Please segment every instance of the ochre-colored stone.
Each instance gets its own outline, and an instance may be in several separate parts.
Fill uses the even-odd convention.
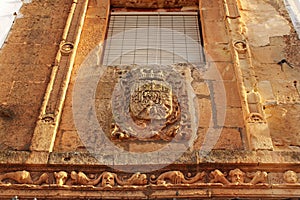
[[[206,0],[90,0],[87,5],[85,0],[72,1],[68,0],[31,0],[23,3],[0,53],[0,199],[13,198],[16,194],[21,199],[84,199],[182,199],[232,199],[236,198],[249,199],[291,199],[300,197],[300,138],[300,105],[300,42],[285,7],[286,1]],[[159,65],[149,70],[144,66],[108,66],[101,75],[91,72],[87,80],[77,80],[77,75],[91,65],[96,71],[101,68],[101,60],[105,49],[108,15],[112,12],[146,12],[151,11],[163,13],[198,11],[199,10],[203,49],[206,63],[196,67],[190,63],[172,63],[168,68],[177,70],[179,76],[172,79],[172,94],[163,91],[164,74],[158,72]],[[127,119],[141,126],[155,122],[151,134],[159,127],[158,135],[169,134],[168,141],[164,138],[141,139],[137,136],[150,134],[142,128],[135,132],[126,127],[127,133],[117,126],[115,120],[118,116],[128,112]],[[134,77],[133,83],[146,81],[145,87],[131,88],[125,86],[124,77],[131,78],[129,71],[135,67],[141,70],[141,77]],[[74,89],[82,89],[82,95],[91,93],[92,99],[84,99],[74,107]],[[66,41],[71,53],[60,51],[60,45]],[[152,117],[160,111],[171,110],[167,115],[159,114],[161,121]],[[123,108],[122,112],[113,112],[116,101]],[[113,133],[128,134],[129,138],[112,137]],[[128,102],[118,102],[124,92]],[[121,84],[125,90],[112,95]],[[137,93],[144,98],[137,101],[132,97]],[[85,129],[77,130],[80,126],[86,124]],[[186,41],[176,41],[177,46]],[[92,78],[99,79],[95,84]],[[94,92],[92,83],[97,86]],[[167,27],[176,25],[175,21]],[[74,108],[77,112],[74,120]],[[90,120],[95,115],[95,121]],[[104,136],[98,127],[103,130]]]

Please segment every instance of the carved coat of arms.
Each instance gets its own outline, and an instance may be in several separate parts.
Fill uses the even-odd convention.
[[[174,138],[180,139],[180,138],[188,136],[191,132],[189,123],[191,123],[188,105],[188,96],[186,88],[186,84],[182,76],[170,67],[154,65],[152,66],[138,67],[126,73],[124,77],[121,78],[114,91],[112,100],[113,104],[113,117],[114,121],[112,125],[112,130],[111,135],[112,139],[137,139],[143,141],[156,140],[161,139],[166,141],[170,141]]]

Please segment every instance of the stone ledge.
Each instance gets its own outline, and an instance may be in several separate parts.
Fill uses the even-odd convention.
[[[278,186],[274,185],[270,186],[265,185],[253,186],[223,186],[219,184],[202,185],[192,186],[188,185],[172,186],[149,186],[129,187],[125,188],[121,187],[111,188],[99,188],[79,186],[71,187],[55,186],[57,185],[32,187],[25,185],[15,185],[5,186],[7,185],[0,186],[0,198],[13,198],[17,193],[19,198],[43,198],[47,195],[47,199],[65,199],[67,198],[86,199],[86,197],[92,198],[111,199],[121,198],[132,199],[153,199],[176,198],[193,198],[200,199],[198,198],[229,197],[235,197],[237,196],[241,198],[246,197],[251,198],[270,197],[274,198],[275,194],[276,199],[285,197],[299,197],[300,195],[299,185],[286,185]]]
[[[214,150],[210,152],[198,152],[198,163],[219,163],[228,164],[232,163],[241,164],[255,164],[260,165],[264,164],[277,165],[300,165],[300,152],[282,151],[269,151],[265,150],[253,151],[242,151],[218,150]]]
[[[188,165],[192,165],[199,164],[197,165],[212,164],[210,163],[216,164],[229,165],[227,164],[248,165],[276,165],[290,165],[296,166],[300,164],[300,152],[278,151],[269,151],[265,150],[255,151],[246,151],[224,150],[213,150],[209,152],[202,152],[198,151],[188,152],[184,153],[181,157],[177,158],[173,164],[179,165],[183,164]],[[49,154],[49,159],[47,165],[69,165],[73,166],[75,165],[80,166],[84,165],[97,166],[105,166],[105,162],[101,164],[94,156],[87,152],[53,152]],[[22,165],[26,164],[33,165],[39,165],[42,163],[27,162],[30,157],[31,152],[27,151],[0,151],[0,165],[6,164],[15,165]],[[113,152],[109,154],[102,155],[98,158],[109,159],[115,159],[121,155],[117,155]],[[158,155],[162,160],[164,156],[170,158],[173,154],[169,152],[165,152]],[[35,157],[45,157],[46,152],[35,152]],[[154,160],[151,164],[158,164]]]

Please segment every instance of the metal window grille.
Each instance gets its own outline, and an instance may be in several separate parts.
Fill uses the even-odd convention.
[[[188,63],[200,64],[204,62],[204,56],[202,47],[198,20],[198,16],[196,12],[131,12],[117,12],[111,14],[107,37],[103,63],[105,65],[136,64],[161,64],[166,65],[175,63],[190,62]]]

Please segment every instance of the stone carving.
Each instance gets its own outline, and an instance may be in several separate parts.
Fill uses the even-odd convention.
[[[100,184],[101,187],[111,187],[115,186],[116,182],[117,176],[115,173],[107,172],[103,172],[99,177],[94,179],[90,178],[85,174],[82,172],[78,172],[72,171],[70,175],[71,179],[71,184],[74,185],[87,185],[94,186]]]
[[[266,184],[268,180],[268,173],[264,171],[250,172],[245,172],[237,168],[226,172],[221,172],[220,170],[216,169],[210,172],[209,177],[205,171],[196,173],[193,177],[189,172],[186,177],[181,171],[170,171],[164,172],[157,176],[154,175],[150,176],[149,182],[147,175],[138,172],[133,174],[129,177],[124,178],[115,173],[105,171],[100,174],[85,175],[86,173],[73,171],[70,173],[63,171],[55,172],[53,173],[55,182],[56,185],[61,186],[69,187],[73,185],[90,186],[101,187],[105,188],[107,187],[111,188],[115,186],[143,186],[151,184],[158,185],[163,185],[194,184],[220,183],[224,185],[228,185],[233,187],[236,185],[249,185]],[[24,170],[24,171],[9,172],[0,175],[0,184],[25,184],[34,185],[49,184],[49,177],[48,173],[44,173],[37,178],[37,180],[33,180],[30,172]],[[299,177],[296,172],[289,170],[283,174],[284,182],[290,184],[298,184]]]
[[[248,122],[251,123],[265,123],[265,120],[263,116],[259,113],[250,113],[248,118]]]
[[[78,173],[74,171],[72,171],[70,175],[71,180],[71,184],[74,185],[92,185],[92,186],[96,185],[100,182],[101,176],[97,177],[99,178],[93,179],[92,179],[88,177],[82,172],[78,172]]]
[[[108,172],[104,172],[99,176],[102,178],[101,185],[103,187],[113,187],[115,184],[116,183],[115,180],[117,177],[118,176],[114,173]]]
[[[68,55],[72,52],[74,48],[74,44],[72,42],[68,42],[62,41],[60,45],[60,51],[62,55]]]
[[[289,170],[287,171],[283,174],[283,177],[285,182],[290,184],[294,184],[298,183],[298,176],[296,172]]]
[[[138,172],[134,174],[128,179],[126,180],[120,180],[116,175],[116,179],[118,184],[123,186],[126,185],[146,185],[148,183],[147,176],[146,174],[142,174]]]
[[[252,181],[251,179],[250,184],[254,184],[253,185],[260,183],[265,183],[267,182],[267,178],[268,176],[267,172],[258,171],[254,173],[249,173],[246,175],[250,178],[252,178]]]
[[[146,174],[142,174],[138,172],[132,175],[129,179],[125,180],[121,179],[117,176],[117,174],[110,172],[103,172],[98,178],[92,179],[82,172],[78,172],[72,171],[70,176],[72,180],[71,183],[73,185],[87,185],[94,186],[100,184],[101,187],[112,187],[116,185],[117,184],[122,186],[129,185],[127,186],[138,185],[146,185],[148,181],[147,182],[147,178]]]
[[[226,177],[226,172],[224,175],[221,171],[217,169],[215,170],[210,173],[210,177],[211,177],[210,183],[221,183],[225,185],[229,185],[231,183],[226,179],[225,175]]]
[[[122,131],[118,125],[114,123],[112,123],[112,130],[111,134],[112,138],[117,139],[126,139],[130,138],[130,134],[129,134],[124,131]]]
[[[248,184],[255,185],[259,183],[266,183],[267,181],[267,176],[268,176],[267,172],[258,171],[254,173],[246,173],[237,168],[237,169],[232,170],[229,172],[229,180],[225,177],[228,175],[226,173],[222,173],[221,171],[216,169],[210,173],[212,179],[209,181],[212,183],[221,183],[225,185],[236,184],[234,185],[239,185]],[[251,181],[246,183],[245,180],[246,175],[249,178],[251,178]],[[231,180],[231,182],[229,181],[230,180]]]
[[[186,83],[179,73],[175,72],[171,67],[162,66],[158,66],[153,66],[140,67],[132,70],[123,75],[124,76],[119,82],[115,88],[112,98],[113,116],[114,120],[112,124],[111,137],[113,139],[131,139],[144,141],[155,140],[159,140],[170,141],[175,138],[179,140],[187,137],[192,134],[191,125],[191,120],[189,112],[189,100],[187,92]]]
[[[61,186],[65,185],[66,182],[68,177],[68,173],[64,171],[59,171],[61,172],[54,172],[54,175],[56,182],[57,185]]]
[[[34,181],[33,180],[31,176],[30,172],[24,170],[22,171],[11,172],[0,175],[0,183],[3,183],[1,182],[7,179],[9,180],[13,180],[15,181],[19,184],[32,184],[39,185],[45,183],[49,183],[49,177],[47,173],[43,173],[39,178],[38,180]]]
[[[197,173],[194,177],[190,178],[185,178],[184,174],[182,172],[178,171],[168,171],[170,172],[166,172],[158,176],[157,179],[153,174],[150,178],[150,182],[156,184],[160,185],[173,184],[192,184],[201,181],[203,181],[203,179],[206,175],[206,173],[205,172]]]
[[[44,123],[54,123],[55,118],[54,114],[46,114],[42,116],[41,121]]]
[[[233,45],[234,47],[237,51],[237,52],[242,54],[246,53],[247,49],[247,45],[245,41],[241,40],[237,40],[239,41],[234,41]]]
[[[232,169],[229,173],[229,175],[231,182],[231,183],[239,185],[237,184],[243,184],[245,181],[245,173],[239,169],[237,168],[233,170]]]

